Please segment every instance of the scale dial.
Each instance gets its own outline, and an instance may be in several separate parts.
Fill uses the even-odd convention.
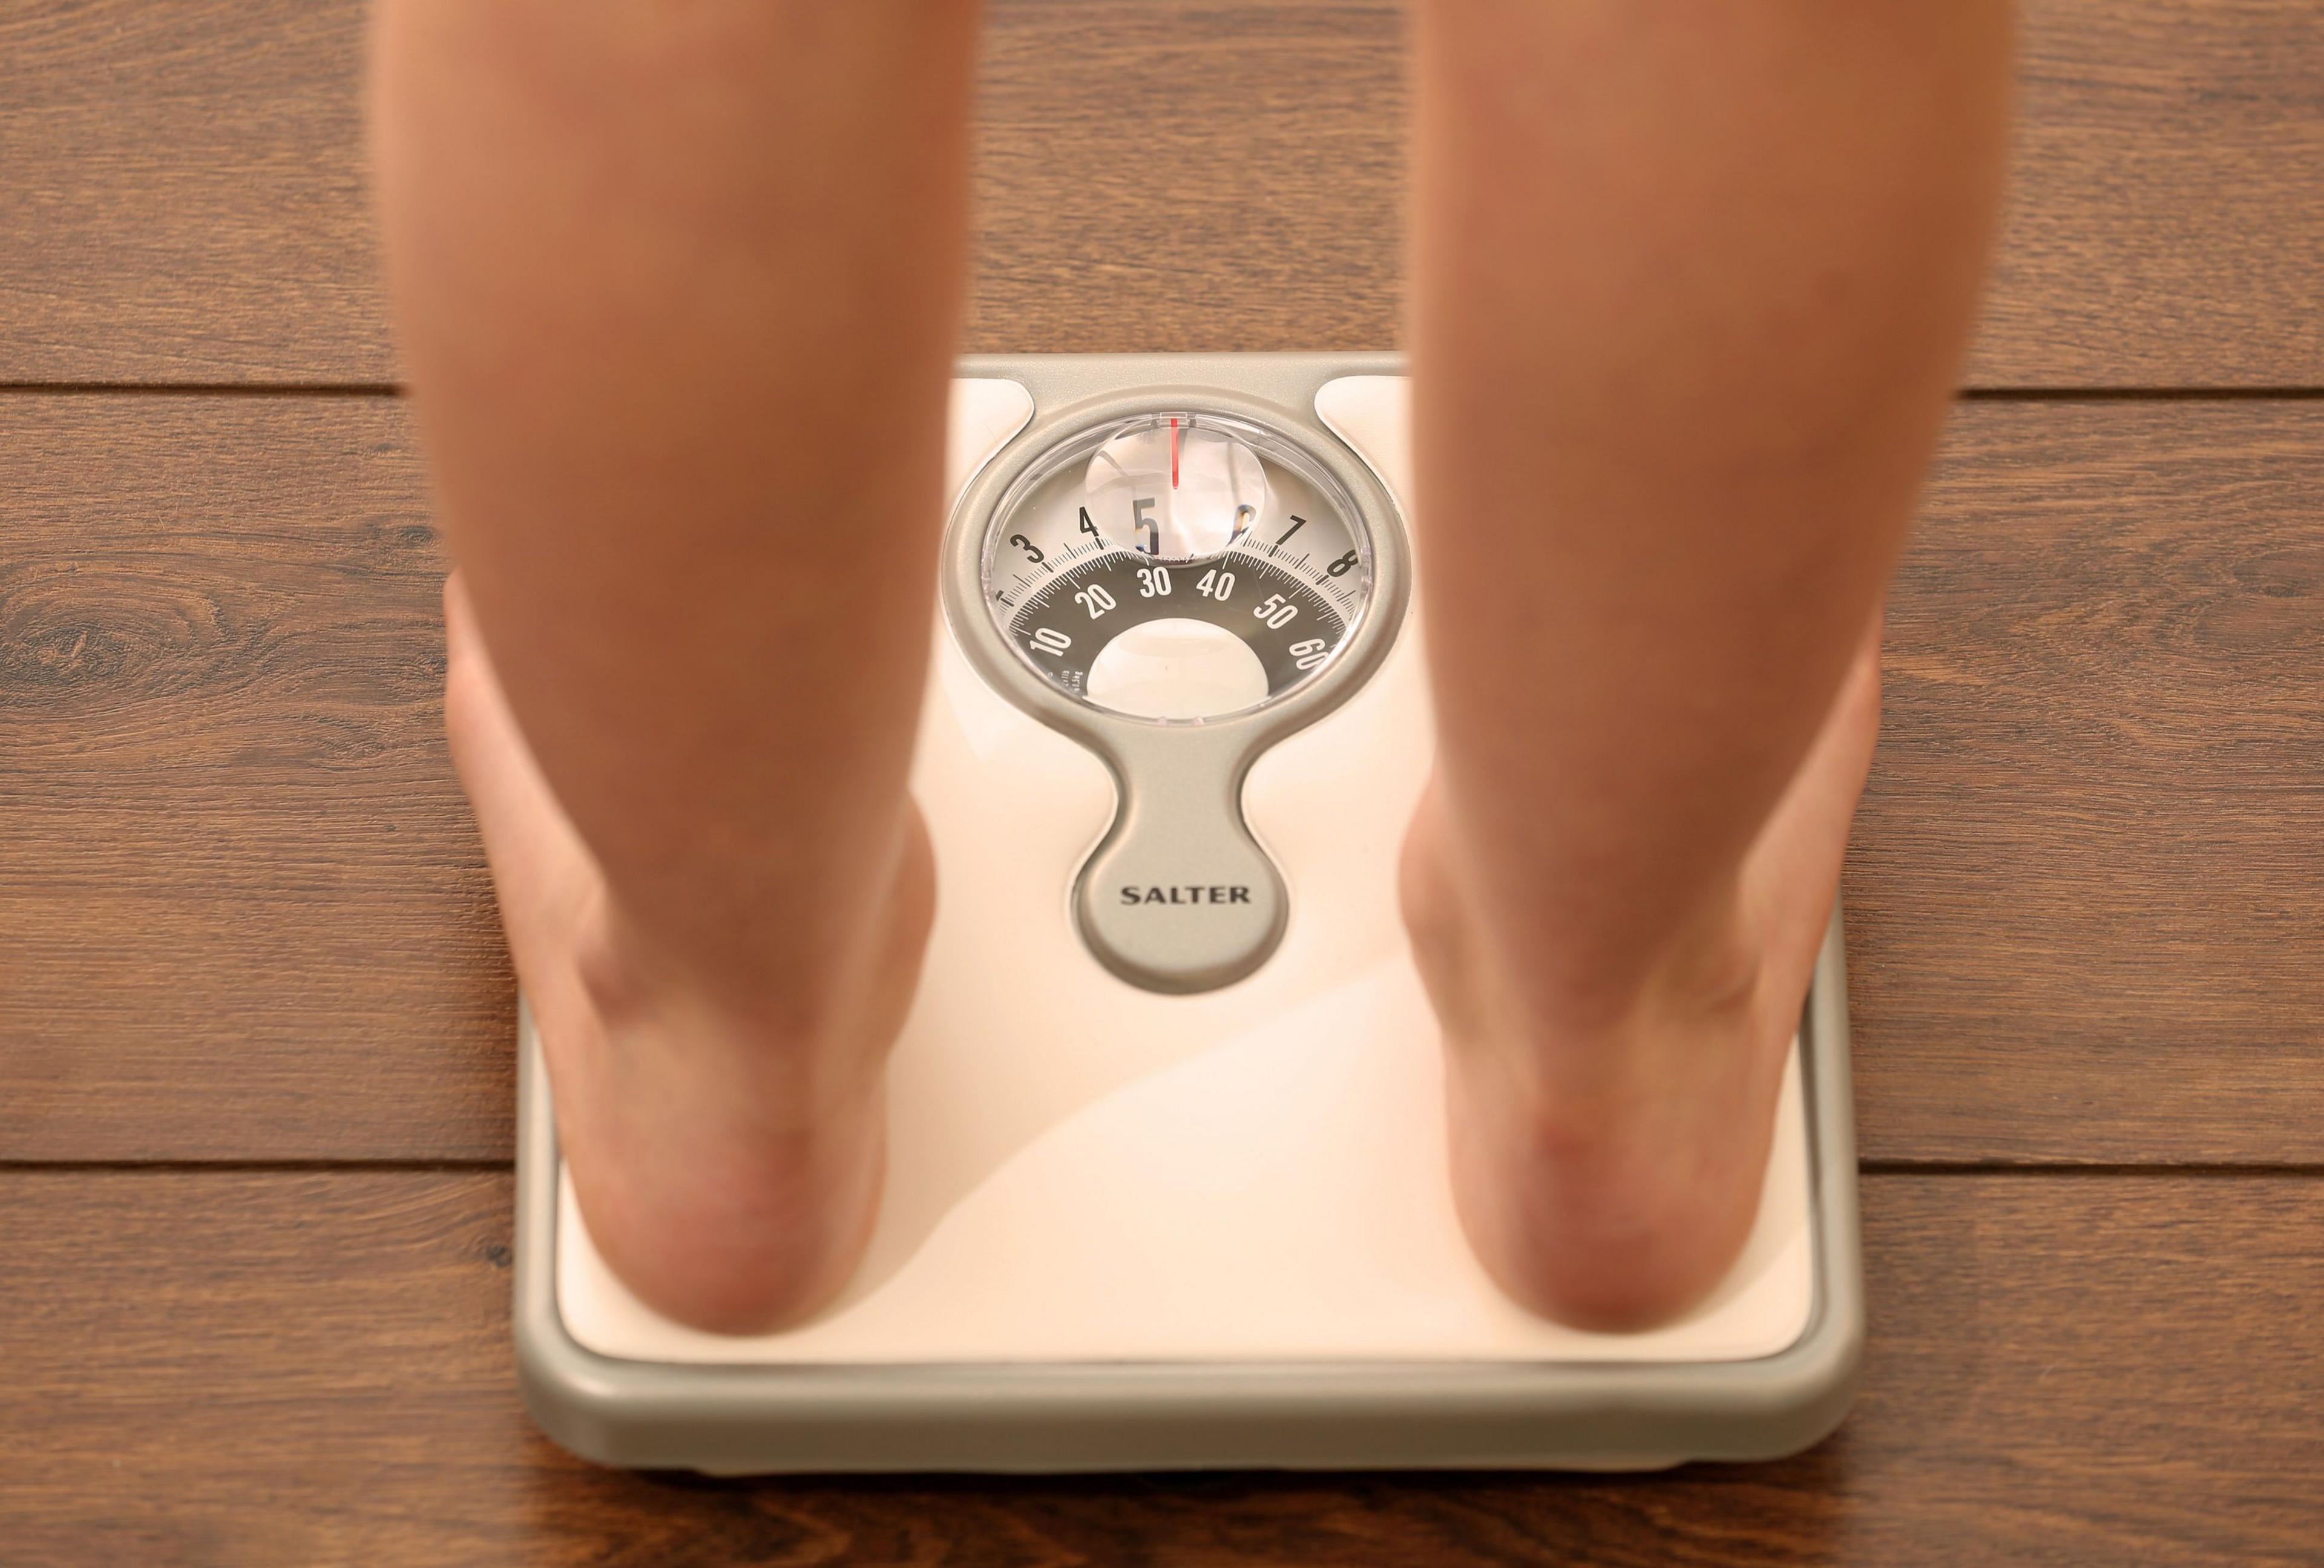
[[[1081,702],[1123,716],[1167,723],[1197,723],[1240,715],[1279,701],[1315,678],[1346,645],[1367,609],[1374,575],[1370,536],[1344,488],[1290,442],[1247,421],[1211,413],[1168,410],[1114,421],[1062,442],[1029,466],[997,508],[986,531],[982,557],[983,600],[997,630],[1044,681]]]
[[[1404,607],[1404,549],[1390,504],[1320,429],[1295,437],[1271,419],[1156,401],[1070,422],[1065,416],[967,496],[950,537],[945,605],[953,627],[980,673],[1019,706],[1103,759],[1117,786],[1114,820],[1072,877],[1072,917],[1092,956],[1120,979],[1152,991],[1190,994],[1234,983],[1265,963],[1287,929],[1291,892],[1242,816],[1242,781],[1264,749],[1330,710],[1375,669]]]

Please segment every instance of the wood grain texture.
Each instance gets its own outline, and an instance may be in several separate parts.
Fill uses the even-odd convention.
[[[1794,1461],[1628,1480],[1505,1475],[713,1481],[602,1471],[568,1458],[532,1433],[517,1402],[506,1333],[509,1179],[500,1175],[23,1173],[0,1176],[0,1244],[17,1276],[42,1282],[1,1310],[0,1557],[17,1568],[112,1561],[187,1564],[650,1564],[1201,1565],[1734,1564],[1791,1563],[2314,1563],[2324,1532],[2324,1369],[2314,1352],[2315,1302],[2324,1295],[2324,1184],[2311,1178],[1872,1177],[1865,1193],[1873,1330],[1863,1397],[1840,1435]]]
[[[356,1158],[503,1156],[510,1147],[512,989],[481,853],[441,738],[440,567],[404,408],[391,399],[0,397],[0,1157]]]
[[[361,146],[362,0],[7,0],[0,5],[0,381],[378,382],[392,374]]]
[[[979,111],[978,241],[968,346],[982,350],[1381,348],[1397,339],[1404,89],[1397,0],[994,0]],[[10,0],[0,24],[0,382],[381,383],[395,374],[362,182],[361,0]],[[2015,175],[1986,328],[1968,373],[1973,385],[2324,385],[2324,317],[2313,308],[2324,263],[2324,108],[2313,0],[2025,0]]]
[[[1404,92],[1401,0],[1181,0],[1017,1],[991,5],[977,125],[977,249],[966,341],[974,352],[1094,352],[1381,349],[1399,340]]]
[[[0,397],[0,1158],[501,1158],[510,1152],[511,991],[480,857],[439,735],[436,558],[405,405],[389,399]],[[2324,404],[1974,403],[1960,409],[1890,613],[1886,730],[1848,881],[1862,1149],[1874,1159],[2324,1161]]]
[[[1861,1148],[1872,1158],[2115,1161],[2324,1159],[2324,404],[1973,403],[1959,410],[1891,602],[1885,641],[1884,737],[1854,835],[1846,884]]]
[[[2324,386],[2324,313],[2316,309],[2324,263],[2324,19],[2315,0],[2023,0],[2014,155],[2003,229],[1979,339],[1968,373],[1972,386]]]

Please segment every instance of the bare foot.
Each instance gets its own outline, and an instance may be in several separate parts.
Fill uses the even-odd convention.
[[[908,1007],[934,908],[934,862],[920,816],[908,805],[885,916],[860,973],[834,983],[838,1002],[809,1019],[791,1000],[715,991],[619,916],[596,865],[543,779],[504,700],[456,575],[445,586],[448,653],[447,721],[455,761],[479,820],[516,969],[547,1056],[560,1141],[592,1238],[609,1265],[645,1302],[680,1322],[726,1333],[767,1331],[810,1314],[843,1285],[866,1242],[882,1185],[884,1059]]]
[[[1877,736],[1879,690],[1877,627],[1861,650],[1813,745],[1742,865],[1733,893],[1665,955],[1636,997],[1541,999],[1519,984],[1525,955],[1500,953],[1462,905],[1456,833],[1434,787],[1424,800],[1404,849],[1402,899],[1418,966],[1444,1030],[1453,1194],[1472,1249],[1504,1289],[1529,1308],[1582,1328],[1644,1328],[1683,1313],[1711,1290],[1742,1249],[1756,1217],[1785,1058],[1836,893],[1849,825]]]

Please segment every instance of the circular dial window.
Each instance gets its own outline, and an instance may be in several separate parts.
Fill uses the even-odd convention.
[[[1046,682],[1107,712],[1151,720],[1194,722],[1238,714],[1282,698],[1315,676],[1346,644],[1366,610],[1372,584],[1371,545],[1351,499],[1329,474],[1289,440],[1245,420],[1208,413],[1163,410],[1087,430],[1043,454],[1010,488],[988,527],[982,556],[983,602],[1001,633]]]

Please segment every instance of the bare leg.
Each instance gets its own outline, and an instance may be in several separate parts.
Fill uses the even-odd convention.
[[[879,1194],[882,1063],[908,1000],[933,906],[931,855],[905,787],[932,607],[945,393],[964,275],[967,124],[975,18],[973,0],[717,0],[645,7],[608,0],[386,0],[377,14],[374,119],[391,270],[420,418],[455,556],[447,722],[491,860],[518,972],[537,1014],[579,1200],[609,1263],[650,1303],[696,1324],[739,1331],[796,1317],[835,1290],[860,1251]]]
[[[1414,365],[1424,575],[1441,741],[1437,773],[1406,848],[1406,915],[1446,1034],[1456,1196],[1479,1256],[1516,1297],[1571,1322],[1623,1327],[1669,1316],[1698,1300],[1733,1260],[1754,1215],[1784,1058],[1830,909],[1877,721],[1877,607],[1940,428],[1966,337],[1998,190],[2007,87],[2006,0],[1701,0],[1647,6],[1619,0],[1421,0]]]

